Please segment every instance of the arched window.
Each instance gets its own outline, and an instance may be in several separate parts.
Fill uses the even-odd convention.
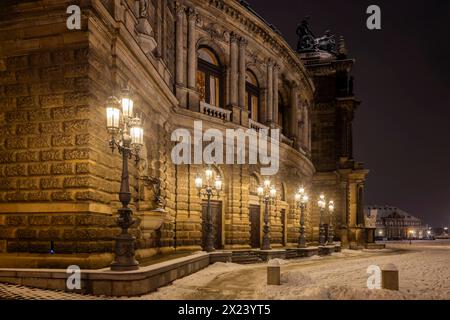
[[[259,120],[259,113],[260,93],[259,84],[257,80],[255,75],[251,71],[247,71],[246,76],[246,107],[249,113],[249,119],[258,122]]]
[[[200,100],[213,106],[220,107],[222,106],[222,74],[221,67],[216,55],[212,51],[202,46],[198,51],[198,60],[197,83],[197,89],[200,94]]]

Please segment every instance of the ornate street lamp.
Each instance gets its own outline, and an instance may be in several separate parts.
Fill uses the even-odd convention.
[[[205,225],[206,227],[206,237],[205,250],[208,252],[212,252],[215,250],[214,245],[213,222],[212,218],[211,205],[211,197],[215,196],[219,197],[220,193],[222,189],[222,181],[219,175],[215,179],[213,183],[213,171],[211,167],[207,167],[204,172],[205,180],[204,184],[201,175],[197,175],[195,179],[195,186],[199,192],[199,196],[207,196],[207,220]]]
[[[334,225],[333,227],[334,211],[335,207],[334,205],[334,201],[330,200],[332,201],[329,201],[328,209],[329,213],[329,218],[328,237],[328,244],[333,244],[334,242]]]
[[[276,196],[276,191],[275,187],[271,185],[271,181],[267,178],[264,182],[264,185],[257,188],[257,193],[261,201],[263,201],[265,205],[264,218],[264,222],[263,233],[264,231],[262,250],[271,250],[269,234],[270,232],[269,221],[269,205],[274,204]]]
[[[306,247],[305,226],[305,211],[309,198],[305,191],[305,190],[302,186],[295,195],[295,200],[297,207],[301,210],[300,223],[300,234],[298,242],[298,247],[300,248],[304,248]]]
[[[133,117],[133,111],[134,103],[130,96],[129,90],[125,89],[122,93],[122,96],[120,101],[115,97],[108,98],[106,107],[107,123],[107,129],[111,137],[109,143],[113,152],[117,148],[122,157],[122,173],[119,197],[122,207],[118,210],[119,216],[117,220],[117,224],[122,230],[121,234],[116,237],[115,250],[115,258],[111,266],[111,270],[116,271],[125,271],[136,270],[139,268],[138,263],[135,258],[135,237],[130,234],[128,229],[139,224],[141,220],[132,218],[133,211],[128,207],[131,200],[131,195],[129,181],[128,160],[134,157],[136,161],[139,161],[139,152],[144,143],[143,138],[144,132],[141,119],[137,116]]]
[[[325,226],[324,228],[323,218],[326,205],[325,197],[322,193],[318,201],[318,205],[320,209],[320,216],[319,235],[319,244],[320,246],[324,246],[326,243]]]

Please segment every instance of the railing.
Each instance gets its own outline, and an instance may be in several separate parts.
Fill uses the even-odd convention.
[[[250,119],[249,120],[249,128],[252,129],[253,129],[258,132],[259,130],[264,129],[268,129],[270,128],[266,126]]]
[[[231,121],[231,117],[232,111],[224,109],[219,107],[213,106],[204,102],[200,102],[200,112],[211,117],[217,118],[226,121]]]

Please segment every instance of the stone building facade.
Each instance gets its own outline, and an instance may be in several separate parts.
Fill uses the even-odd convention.
[[[115,224],[121,169],[121,156],[110,152],[106,128],[105,102],[110,95],[120,96],[121,88],[128,86],[134,94],[137,109],[145,120],[145,145],[140,163],[131,167],[132,207],[141,224],[132,230],[137,239],[137,255],[141,258],[175,250],[201,250],[203,237],[202,216],[205,205],[194,186],[195,175],[205,168],[199,165],[174,165],[171,160],[172,132],[179,128],[193,129],[194,121],[202,121],[204,129],[280,128],[282,134],[280,140],[280,171],[271,179],[278,191],[276,202],[270,209],[271,244],[273,248],[296,245],[299,234],[299,211],[294,204],[294,192],[303,184],[312,198],[306,214],[307,238],[310,243],[317,241],[319,214],[316,200],[322,191],[337,204],[337,236],[345,245],[351,242],[364,242],[362,208],[364,181],[367,173],[352,157],[352,120],[358,103],[350,89],[350,73],[353,62],[343,54],[324,53],[320,48],[315,53],[295,52],[273,28],[235,0],[117,0],[65,1],[1,1],[0,25],[0,267],[66,267],[69,263],[92,268],[107,266],[112,260],[114,238],[119,230]],[[213,168],[224,181],[224,190],[214,202],[216,248],[221,249],[251,249],[261,245],[263,208],[255,192],[262,179],[259,165],[218,165]],[[81,30],[68,30],[66,23],[68,6],[74,4],[81,8]],[[165,211],[159,210],[155,196],[163,199]]]
[[[429,228],[422,219],[400,209],[395,207],[389,206],[370,205],[365,207],[366,212],[371,215],[376,216],[376,224],[375,237],[379,239],[396,240],[419,239],[423,239],[430,238],[431,232],[429,234]]]

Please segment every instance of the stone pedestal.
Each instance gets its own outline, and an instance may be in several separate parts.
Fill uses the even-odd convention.
[[[188,88],[187,90],[188,96],[188,102],[189,110],[195,111],[198,112],[200,111],[200,100],[198,92],[192,89]]]
[[[232,112],[232,122],[237,124],[241,124],[241,108],[236,105],[229,105],[228,107]]]
[[[281,285],[281,273],[280,269],[281,269],[279,265],[269,265],[267,268],[267,285]]]
[[[394,290],[398,291],[399,289],[399,271],[394,265],[390,264],[388,265],[383,267],[382,270],[382,289],[390,290]]]

